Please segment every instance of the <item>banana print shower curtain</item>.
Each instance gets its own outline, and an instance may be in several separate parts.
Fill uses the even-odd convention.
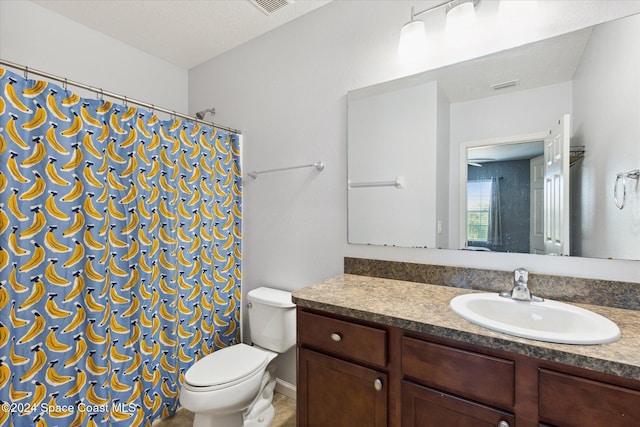
[[[159,417],[171,415],[178,407],[178,394],[185,370],[204,355],[239,341],[241,241],[241,181],[239,136],[180,120],[162,121],[150,111],[97,99],[85,99],[55,84],[24,78],[8,70],[0,71],[0,426],[146,426]]]

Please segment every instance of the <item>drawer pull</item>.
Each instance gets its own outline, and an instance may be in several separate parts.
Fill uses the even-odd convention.
[[[503,420],[498,423],[497,427],[510,427],[509,423],[506,421]]]
[[[340,342],[342,339],[342,335],[338,333],[332,333],[330,336],[332,340],[336,342]]]
[[[381,391],[383,387],[382,379],[378,378],[374,381],[374,389],[377,391]],[[503,426],[498,426],[501,427]]]

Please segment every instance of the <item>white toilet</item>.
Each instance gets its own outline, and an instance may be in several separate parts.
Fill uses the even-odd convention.
[[[222,349],[202,358],[186,371],[179,399],[181,405],[195,414],[193,427],[267,427],[274,418],[274,409],[272,403],[275,384],[275,359],[278,354],[286,352],[295,345],[295,306],[292,302],[290,292],[263,287],[249,291],[247,296],[252,340],[255,345],[238,344]]]

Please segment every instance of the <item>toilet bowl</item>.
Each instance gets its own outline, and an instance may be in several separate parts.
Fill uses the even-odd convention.
[[[271,422],[275,413],[272,403],[276,379],[275,375],[277,355],[293,347],[295,340],[295,306],[291,301],[291,293],[263,287],[250,291],[247,297],[250,303],[249,314],[250,325],[257,325],[252,331],[253,345],[239,344],[218,350],[198,361],[186,371],[179,399],[182,406],[195,413],[193,427],[267,427]]]
[[[185,374],[185,379],[180,395],[180,403],[187,409],[195,413],[194,422],[194,427],[237,427],[243,425],[243,411],[251,406],[262,388],[266,387],[264,376],[269,372],[265,369],[275,358],[278,354],[244,344],[239,344],[215,352],[194,364]]]

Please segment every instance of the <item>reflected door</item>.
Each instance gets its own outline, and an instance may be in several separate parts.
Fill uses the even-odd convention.
[[[545,163],[543,154],[530,160],[530,253],[535,254],[545,254],[544,233],[544,165]]]
[[[569,255],[569,159],[570,137],[570,114],[564,114],[551,131],[549,137],[545,139],[544,156],[544,244],[546,254],[555,255]]]

